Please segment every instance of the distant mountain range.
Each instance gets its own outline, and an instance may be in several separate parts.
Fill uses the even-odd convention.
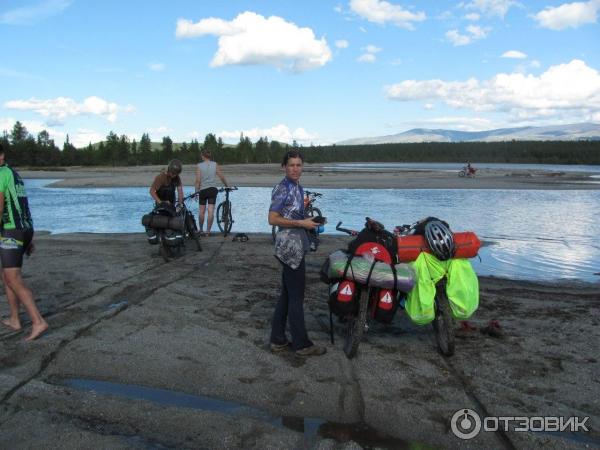
[[[600,140],[600,124],[590,123],[581,123],[577,124],[538,127],[528,127],[506,128],[474,132],[440,129],[415,128],[398,134],[384,136],[349,139],[336,143],[340,145],[358,145],[392,143],[439,142],[490,142],[518,140],[523,141],[541,141],[550,140],[554,141],[593,140]]]

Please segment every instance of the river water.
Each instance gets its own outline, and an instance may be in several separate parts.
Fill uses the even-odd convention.
[[[436,216],[448,222],[454,231],[475,231],[485,245],[480,252],[481,259],[472,260],[478,274],[528,280],[551,281],[570,279],[592,282],[600,282],[600,222],[597,217],[600,205],[600,191],[584,190],[445,190],[411,189],[407,190],[339,189],[321,189],[322,196],[317,205],[328,219],[325,233],[338,233],[334,230],[336,222],[343,221],[343,227],[361,229],[365,216],[374,217],[392,230],[395,225],[411,223],[426,216]],[[46,186],[55,180],[25,180],[36,229],[57,233],[80,232],[105,233],[142,232],[141,216],[151,210],[152,204],[147,188],[51,188]],[[270,232],[267,218],[271,188],[241,188],[231,194],[234,222],[232,232]],[[197,208],[193,206],[192,210],[197,217]]]

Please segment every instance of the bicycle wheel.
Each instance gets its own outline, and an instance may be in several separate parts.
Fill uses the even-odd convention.
[[[172,247],[168,245],[167,245],[162,236],[161,236],[159,244],[159,252],[165,261],[165,262],[169,262],[177,256],[178,256],[179,251],[179,247]]]
[[[365,329],[367,314],[369,295],[369,288],[365,286],[360,290],[359,305],[359,309],[357,314],[348,320],[343,350],[348,359],[352,359],[356,354]]]
[[[196,223],[195,218],[191,212],[187,211],[186,216],[186,227],[189,238],[195,241],[196,245],[197,251],[202,251],[202,248],[200,240],[200,235],[199,235]]]
[[[451,313],[450,306],[445,290],[445,283],[439,283],[436,288],[435,307],[435,318],[432,323],[434,330],[439,351],[445,356],[451,356],[454,354],[455,344],[454,321]]]
[[[225,238],[231,230],[232,226],[231,202],[225,201],[218,205],[217,214],[217,224],[219,228],[224,234]]]

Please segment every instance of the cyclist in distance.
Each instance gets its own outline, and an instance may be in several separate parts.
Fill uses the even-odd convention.
[[[184,197],[183,192],[183,185],[180,176],[182,169],[182,165],[181,161],[177,159],[173,159],[168,164],[167,169],[156,176],[150,188],[150,194],[157,204],[165,201],[175,205],[176,193],[177,191],[177,199],[180,203]]]
[[[23,280],[21,270],[24,254],[30,255],[33,251],[33,224],[23,181],[17,172],[5,164],[5,154],[3,148],[0,144],[0,212],[1,224],[0,247],[0,258],[2,266],[2,278],[10,311],[10,317],[1,323],[17,332],[22,328],[19,316],[20,304],[24,306],[32,322],[32,329],[26,340],[31,341],[37,338],[48,329],[48,325],[41,315],[37,307],[32,293]]]
[[[195,185],[196,192],[200,191],[199,198],[199,230],[202,234],[206,210],[208,204],[208,215],[207,220],[206,235],[210,237],[210,233],[214,220],[214,213],[216,200],[218,193],[216,177],[219,177],[225,187],[229,186],[219,166],[216,162],[211,160],[211,151],[206,149],[201,152],[202,161],[197,165]]]
[[[279,227],[275,242],[275,255],[283,267],[281,292],[273,316],[270,343],[271,352],[285,351],[290,345],[286,335],[286,322],[288,323],[291,336],[291,346],[296,355],[304,357],[326,354],[326,348],[315,345],[308,337],[305,325],[304,312],[305,276],[305,256],[309,249],[309,240],[306,231],[315,229],[318,225],[312,218],[304,218],[304,191],[299,181],[302,174],[304,157],[297,151],[293,150],[286,152],[282,164],[287,176],[272,190],[272,198],[268,216],[269,225]]]

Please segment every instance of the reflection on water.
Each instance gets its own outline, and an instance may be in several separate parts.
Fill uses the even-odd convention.
[[[427,216],[435,216],[446,220],[454,230],[473,230],[488,244],[480,253],[481,261],[473,260],[478,274],[523,279],[544,280],[576,279],[595,282],[600,279],[595,273],[600,272],[600,222],[595,218],[600,206],[600,191],[470,190],[440,190],[414,189],[410,190],[322,189],[323,197],[319,199],[318,206],[328,218],[326,233],[335,232],[333,228],[338,221],[343,221],[345,227],[358,229],[363,225],[365,215],[377,218],[390,229],[396,225],[410,223]],[[47,188],[48,180],[26,180],[29,197],[36,228],[56,233],[77,232],[109,233],[114,232],[142,232],[141,217],[153,207],[147,188],[105,188],[97,189]],[[242,188],[231,194],[234,220],[233,232],[270,232],[267,217],[271,188]]]
[[[207,396],[186,394],[182,392],[141,386],[95,380],[75,378],[64,378],[52,377],[47,381],[60,386],[64,386],[83,391],[90,391],[102,395],[110,395],[123,398],[148,401],[161,405],[216,412],[221,414],[245,417],[249,417],[266,422],[278,427],[284,427],[303,434],[307,439],[313,439],[318,436],[323,438],[332,439],[342,443],[354,441],[366,449],[379,448],[422,450],[433,448],[414,441],[410,442],[395,438],[373,428],[364,423],[345,424],[333,422],[328,422],[322,419],[286,416],[274,417],[259,409],[235,402],[223,400]]]

